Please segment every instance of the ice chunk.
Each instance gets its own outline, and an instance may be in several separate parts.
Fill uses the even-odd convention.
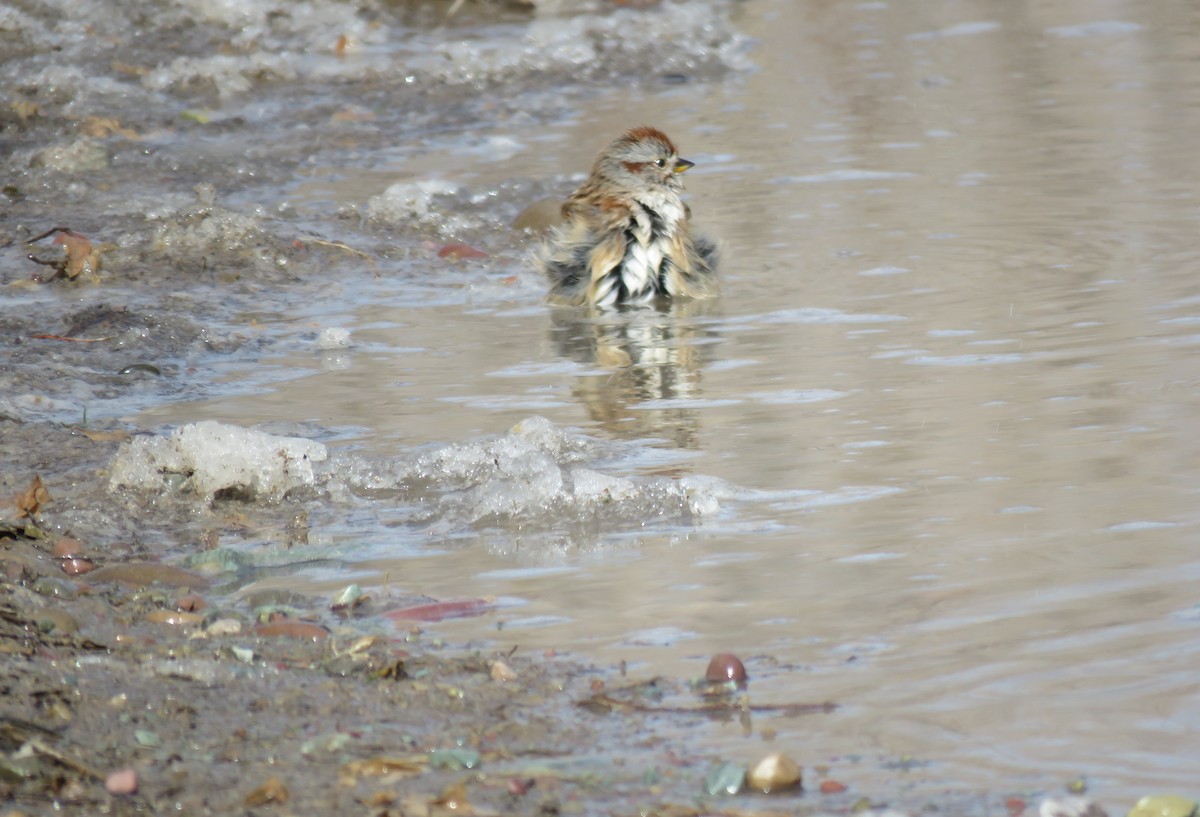
[[[678,523],[719,511],[718,497],[725,483],[708,477],[680,480],[664,477],[617,476],[599,471],[596,465],[610,470],[628,450],[615,444],[564,431],[543,417],[531,417],[512,427],[508,433],[491,438],[440,447],[407,462],[371,463],[352,456],[341,457],[329,471],[337,477],[328,484],[336,491],[336,480],[343,480],[350,489],[398,491],[412,504],[412,522],[427,524],[441,534],[461,529],[498,526],[528,532],[539,530],[567,530],[584,537],[632,526],[642,530],[648,522]]]
[[[637,490],[636,485],[629,479],[612,477],[586,468],[576,468],[572,473],[573,492],[576,499],[581,501],[606,502],[617,501],[633,497]]]
[[[324,351],[342,349],[350,347],[351,343],[351,335],[349,330],[341,327],[327,327],[320,332],[316,340],[317,349]]]
[[[409,183],[397,183],[390,186],[381,194],[369,199],[367,207],[368,217],[379,221],[393,222],[416,221],[420,223],[426,223],[439,216],[433,206],[433,199],[438,196],[450,196],[457,192],[458,187],[448,181],[436,179],[426,179]]]
[[[146,73],[142,79],[143,86],[152,90],[185,89],[198,83],[211,82],[221,97],[227,97],[248,91],[257,82],[265,80],[294,80],[297,74],[292,55],[282,55],[257,52],[247,55],[218,54],[205,57],[180,56],[166,66],[160,66]]]
[[[121,445],[110,467],[110,488],[128,487],[146,490],[160,490],[174,482],[181,489],[211,498],[219,492],[248,499],[279,498],[294,488],[315,484],[313,464],[327,459],[326,446],[306,439],[278,436],[211,421],[204,421],[179,427],[167,437],[147,436],[137,437]]]

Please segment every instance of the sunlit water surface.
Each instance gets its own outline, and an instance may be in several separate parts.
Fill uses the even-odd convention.
[[[288,419],[334,430],[334,446],[385,457],[499,433],[531,414],[596,438],[629,441],[645,458],[624,474],[710,475],[749,490],[714,516],[641,534],[624,525],[579,542],[506,530],[421,538],[387,524],[323,532],[354,566],[281,580],[312,592],[385,582],[443,598],[498,597],[507,605],[494,615],[430,625],[447,637],[577,652],[600,662],[627,660],[634,673],[697,676],[711,653],[730,649],[748,660],[758,702],[838,701],[836,714],[764,721],[805,764],[847,754],[928,761],[913,779],[1051,789],[1085,773],[1095,794],[1128,800],[1153,789],[1191,786],[1200,760],[1198,498],[1200,297],[1196,141],[1200,128],[1200,15],[1185,3],[930,3],[754,1],[744,4],[736,23],[759,42],[750,55],[758,70],[714,84],[658,85],[608,96],[540,134],[497,127],[488,135],[513,139],[513,155],[472,154],[449,132],[414,164],[400,151],[370,172],[315,174],[283,194],[299,210],[364,201],[398,178],[475,182],[581,173],[610,136],[643,121],[662,126],[697,165],[686,177],[697,224],[723,242],[723,294],[717,303],[588,319],[547,308],[529,283],[471,291],[371,277],[339,281],[329,299],[288,314],[257,316],[299,335],[327,325],[351,329],[355,347],[318,358],[308,346],[258,363],[290,380],[236,395],[250,368],[229,371],[230,397],[154,410],[140,419],[155,426],[212,418],[246,425]],[[735,724],[711,724],[700,737],[727,757],[752,759],[764,748]],[[504,259],[492,279],[520,271],[520,260]]]

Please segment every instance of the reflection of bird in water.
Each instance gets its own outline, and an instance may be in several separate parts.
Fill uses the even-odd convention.
[[[659,308],[633,307],[615,310],[559,309],[553,312],[552,340],[561,356],[604,370],[579,376],[573,390],[574,396],[586,407],[592,419],[624,439],[662,435],[681,448],[695,448],[700,416],[694,406],[668,404],[702,397],[701,374],[717,334],[707,329],[705,318],[717,310],[713,301],[690,301]]]

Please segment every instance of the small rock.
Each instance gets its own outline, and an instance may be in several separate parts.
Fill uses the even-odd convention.
[[[501,682],[514,681],[518,678],[516,671],[503,661],[494,661],[491,667],[491,676],[493,680]]]
[[[1140,799],[1134,807],[1128,813],[1128,817],[1193,817],[1197,810],[1197,804],[1193,801],[1179,795],[1150,795]]]
[[[712,683],[721,683],[732,682],[738,684],[745,683],[748,679],[744,665],[736,656],[730,653],[720,653],[713,656],[706,670],[705,679]]]
[[[203,623],[204,617],[198,614],[173,610],[160,610],[152,611],[146,614],[146,620],[155,623],[181,627],[194,627]]]
[[[242,630],[242,625],[239,620],[231,618],[222,618],[212,621],[208,626],[206,632],[210,635],[214,636],[235,635],[240,634]]]
[[[91,559],[77,556],[58,560],[61,568],[63,572],[70,576],[82,575],[96,570],[97,566]]]
[[[781,753],[774,753],[764,758],[754,765],[747,774],[747,782],[750,787],[763,793],[772,793],[800,785],[802,778],[802,772],[800,766],[788,756]]]
[[[202,596],[192,593],[188,593],[177,598],[175,602],[175,606],[177,610],[185,612],[199,612],[207,608],[207,602]]]
[[[114,795],[132,795],[138,791],[138,777],[135,769],[127,768],[109,773],[105,779],[105,788],[108,793]]]

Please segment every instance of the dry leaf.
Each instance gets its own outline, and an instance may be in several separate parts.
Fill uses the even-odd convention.
[[[33,518],[43,504],[48,503],[51,498],[39,475],[35,475],[30,487],[23,493],[17,496],[16,501],[19,513],[18,518],[28,517]]]
[[[139,139],[140,135],[131,129],[122,126],[118,119],[109,117],[89,116],[80,125],[81,132],[85,135],[98,138],[105,138],[115,134],[128,139]]]
[[[140,77],[148,74],[150,69],[146,67],[133,65],[119,61],[113,61],[110,65],[112,69],[116,72]]]
[[[247,806],[256,806],[271,803],[286,803],[290,798],[290,793],[284,784],[276,777],[271,777],[264,784],[247,795],[244,801]]]
[[[466,781],[460,781],[449,786],[442,791],[432,804],[450,810],[459,815],[472,815],[476,812],[467,799],[466,786]]]
[[[86,271],[94,278],[98,278],[102,254],[116,248],[114,244],[107,243],[96,246],[85,236],[64,227],[55,227],[36,237],[25,242],[28,246],[52,235],[57,235],[53,243],[61,245],[64,250],[64,257],[58,260],[44,260],[30,254],[28,258],[38,264],[54,268],[55,274],[51,279],[62,274],[73,280]]]
[[[34,102],[26,100],[19,100],[12,103],[12,108],[14,112],[21,121],[25,121],[40,114],[40,108],[38,104]]]
[[[82,434],[90,440],[96,442],[124,441],[130,438],[131,434],[128,430],[119,429],[117,430],[104,431],[96,430],[82,430]]]
[[[99,254],[93,250],[92,242],[83,235],[69,231],[64,231],[55,238],[54,243],[61,244],[64,248],[66,259],[63,271],[69,279],[74,279],[85,272],[95,275],[99,270]]]
[[[451,243],[440,248],[437,254],[439,258],[449,258],[455,260],[479,258],[483,258],[488,257],[488,253],[484,251],[466,244],[460,243]]]
[[[428,769],[428,755],[415,755],[408,757],[378,757],[351,761],[343,765],[339,771],[339,784],[349,787],[356,785],[361,778],[368,777],[398,776],[407,777],[422,773]]]

